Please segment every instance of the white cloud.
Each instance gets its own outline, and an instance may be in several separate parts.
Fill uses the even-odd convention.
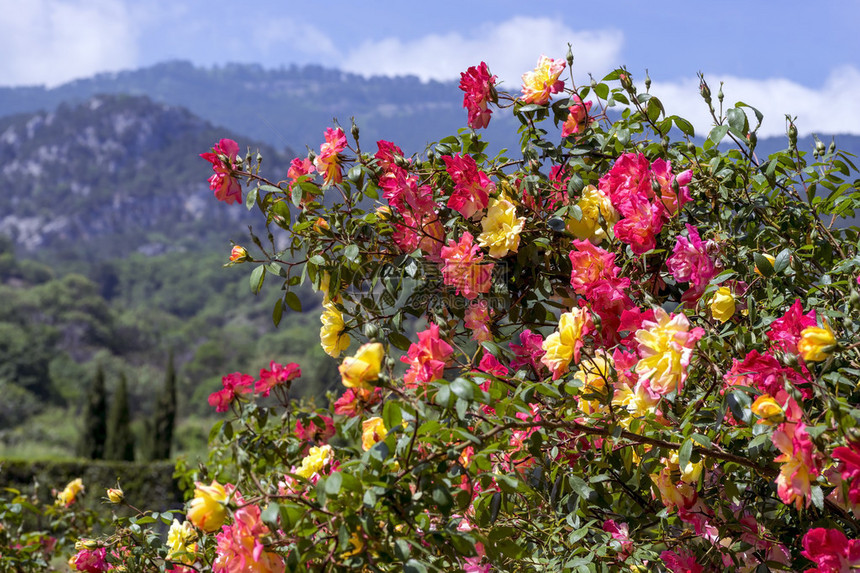
[[[811,88],[784,78],[754,79],[730,76],[704,75],[712,92],[714,105],[719,106],[716,95],[723,80],[724,104],[726,109],[741,101],[758,109],[764,114],[764,121],[758,133],[760,137],[785,135],[785,114],[797,117],[795,123],[801,135],[812,133],[841,133],[860,134],[860,107],[857,103],[857,95],[860,91],[860,70],[852,66],[845,66],[833,70],[821,87]],[[706,135],[713,125],[707,107],[699,95],[699,81],[697,77],[668,82],[654,82],[650,92],[661,99],[668,113],[686,118],[694,124],[697,135]],[[756,119],[748,112],[752,126]]]
[[[367,76],[378,75],[414,75],[424,80],[447,80],[458,79],[461,72],[483,60],[509,91],[517,91],[522,74],[534,68],[540,54],[559,59],[565,58],[568,42],[573,46],[575,75],[587,82],[587,72],[600,77],[618,64],[624,34],[615,30],[575,31],[557,20],[545,18],[515,17],[499,24],[479,26],[468,38],[456,33],[440,35],[432,34],[407,42],[394,38],[365,42],[351,52],[337,65],[346,70]]]
[[[308,56],[315,56],[317,61],[334,60],[340,52],[328,35],[313,24],[288,18],[275,18],[259,23],[256,27],[252,42],[262,54],[269,55],[284,51],[294,54],[298,52]]]
[[[136,37],[133,22],[123,2],[119,0],[0,0],[0,53],[5,54],[0,63],[0,85],[46,84],[52,86],[77,78],[89,76],[95,73],[134,67],[137,61]]]

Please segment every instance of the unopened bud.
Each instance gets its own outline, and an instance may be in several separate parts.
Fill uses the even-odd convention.
[[[688,141],[687,144],[687,150],[690,154],[695,155],[696,147],[694,143],[692,141]]]
[[[660,196],[661,192],[661,186],[658,180],[652,178],[651,183],[651,188],[654,193],[656,196]]]
[[[661,146],[664,151],[664,152],[668,151],[670,142],[668,136],[664,136],[661,140]]]
[[[649,74],[647,68],[646,71],[646,76],[644,82],[646,89],[647,93],[650,89],[652,82],[652,81]]]
[[[106,492],[108,499],[111,503],[116,504],[122,503],[124,499],[124,491],[120,488],[109,488]]]
[[[678,182],[676,177],[673,177],[672,180],[671,185],[674,193],[677,195],[680,193],[680,186]]]
[[[757,144],[757,136],[755,132],[750,132],[748,135],[748,139],[750,148],[755,148]]]
[[[590,83],[590,85],[592,89],[596,89],[598,83],[592,76]]]
[[[231,250],[231,254],[229,258],[230,262],[243,262],[249,259],[248,251],[243,247],[236,244]]]
[[[629,73],[625,72],[619,74],[619,78],[621,85],[625,90],[629,91],[633,91],[633,83]]]
[[[718,100],[722,105],[724,98],[724,94],[722,88],[723,84],[721,81],[720,85],[720,89],[718,91],[717,98],[718,96]]]
[[[821,154],[825,153],[825,148],[824,144],[820,140],[816,140],[816,144],[815,146],[817,151]]]
[[[702,78],[700,82],[700,95],[704,98],[706,102],[710,103],[711,99],[711,92],[708,85],[704,79]]]
[[[827,152],[830,154],[835,153],[836,149],[835,139],[832,139],[832,140],[828,147]]]
[[[370,340],[373,340],[377,338],[379,334],[379,329],[377,325],[373,322],[369,322],[364,324],[363,331],[364,335]]]
[[[568,50],[566,56],[566,60],[569,68],[572,68],[573,64],[574,58],[572,51],[572,47],[570,43],[568,43]]]
[[[351,134],[355,141],[358,141],[359,137],[359,129],[353,118],[351,129]]]

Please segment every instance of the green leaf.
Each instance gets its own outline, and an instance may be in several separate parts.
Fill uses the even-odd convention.
[[[301,187],[298,185],[294,185],[291,192],[291,200],[295,207],[300,207],[303,195]]]
[[[259,190],[271,193],[282,193],[285,191],[284,190],[276,186],[266,184],[259,186]]]
[[[401,426],[402,422],[402,411],[399,402],[388,400],[383,407],[383,421],[386,428],[390,429]]]
[[[791,249],[786,248],[781,251],[776,257],[773,267],[774,272],[778,274],[783,272],[789,265],[792,253]]]
[[[817,485],[811,488],[811,499],[816,508],[820,510],[824,510],[824,497],[822,488]]]
[[[690,460],[693,448],[693,441],[690,439],[686,439],[682,444],[679,450],[678,458],[679,466],[682,470],[686,467]]]
[[[450,391],[454,393],[458,397],[466,401],[470,401],[474,399],[474,384],[468,380],[461,378],[456,378],[450,385]]]
[[[729,125],[720,125],[714,127],[709,134],[708,139],[713,145],[718,145],[729,131]]]
[[[685,119],[678,116],[672,116],[671,118],[675,124],[685,135],[693,137],[695,136],[694,127],[690,122]]]
[[[764,277],[771,277],[774,273],[774,268],[770,261],[760,253],[755,253],[754,256],[755,266]]]
[[[573,491],[580,496],[585,499],[592,501],[597,498],[595,491],[582,479],[575,475],[569,475],[568,481]]]
[[[495,492],[492,496],[490,502],[490,524],[492,525],[496,520],[498,516],[501,504],[502,497],[500,492]]]
[[[736,131],[743,135],[745,135],[749,130],[748,118],[743,110],[736,107],[734,108],[730,108],[726,113],[729,126]]]
[[[427,573],[427,569],[424,564],[414,559],[408,559],[404,565],[404,573]]]
[[[338,471],[336,471],[326,478],[325,483],[325,491],[327,495],[332,496],[336,496],[340,491],[342,483],[342,474]]]
[[[544,109],[546,106],[535,104],[528,104],[518,108],[517,111],[522,113],[535,111]]]
[[[389,332],[388,339],[392,345],[401,350],[407,351],[411,345],[411,341],[406,337],[400,333],[395,331]]]
[[[356,244],[351,244],[346,246],[344,250],[344,256],[349,260],[353,262],[357,262],[359,258],[359,248]]]
[[[281,319],[282,319],[284,302],[283,299],[279,299],[274,303],[273,314],[273,322],[276,327],[279,326]]]
[[[261,514],[262,521],[269,526],[271,530],[276,530],[280,528],[278,521],[281,509],[277,502],[271,502]]]
[[[251,290],[254,294],[258,294],[262,287],[264,281],[265,275],[265,266],[257,266],[251,273],[249,281]]]
[[[284,301],[289,308],[296,312],[302,312],[302,307],[301,302],[299,298],[295,293],[291,291],[287,291],[284,295]]]
[[[247,193],[245,200],[245,205],[247,210],[251,210],[256,204],[258,193],[258,188],[253,188]]]

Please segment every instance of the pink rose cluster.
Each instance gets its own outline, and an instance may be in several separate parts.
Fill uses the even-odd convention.
[[[494,88],[497,77],[490,74],[486,63],[482,61],[478,66],[469,67],[466,72],[462,72],[459,87],[464,93],[463,107],[467,109],[468,117],[468,125],[473,129],[479,129],[487,127],[491,118],[492,112],[487,105],[495,101],[495,92]]]
[[[378,150],[375,156],[378,166],[384,171],[378,182],[383,191],[383,196],[402,221],[394,223],[394,241],[403,252],[410,253],[419,248],[433,258],[437,257],[443,243],[444,230],[437,214],[438,206],[433,197],[433,190],[427,185],[419,185],[417,176],[409,172],[403,165],[406,161],[400,148],[391,142],[381,140],[377,142]]]
[[[244,394],[257,393],[267,398],[273,389],[301,376],[301,371],[298,365],[294,363],[282,365],[272,361],[268,370],[261,368],[259,378],[238,372],[229,374],[222,378],[222,389],[211,394],[208,399],[209,404],[216,408],[216,412],[226,412],[233,400]]]
[[[618,158],[610,171],[599,180],[600,190],[610,197],[612,204],[622,217],[614,226],[615,235],[623,242],[629,245],[635,254],[643,254],[655,248],[656,244],[656,237],[662,229],[664,223],[677,214],[682,206],[692,200],[687,187],[692,178],[692,173],[689,169],[674,177],[671,168],[671,164],[661,158],[651,162],[641,153],[627,153]],[[675,191],[673,182],[677,184],[678,192]]]
[[[209,179],[210,189],[214,190],[215,198],[230,204],[241,202],[242,197],[240,182],[232,175],[236,169],[236,164],[239,148],[238,144],[234,140],[228,139],[222,139],[208,152],[199,155],[211,163],[214,173]]]

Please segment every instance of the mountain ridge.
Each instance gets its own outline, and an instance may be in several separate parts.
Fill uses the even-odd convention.
[[[181,107],[154,102],[144,96],[98,95],[79,105],[60,104],[55,111],[0,117],[0,186],[17,191],[0,195],[0,234],[8,234],[24,251],[49,250],[60,252],[76,244],[88,245],[100,259],[136,252],[156,254],[220,236],[240,229],[256,220],[244,207],[223,205],[214,199],[207,183],[208,165],[198,157],[222,137],[241,138],[227,130],[214,126]],[[286,174],[290,157],[259,141],[247,143],[263,152],[269,169]]]

